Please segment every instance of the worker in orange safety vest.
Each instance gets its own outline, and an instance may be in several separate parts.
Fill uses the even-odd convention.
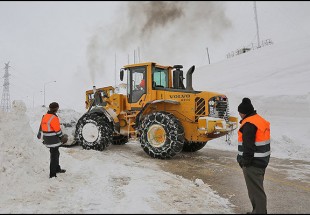
[[[62,144],[67,142],[68,138],[67,134],[63,134],[60,125],[60,121],[57,115],[56,114],[59,108],[59,104],[56,102],[52,102],[49,106],[49,111],[44,115],[43,116],[40,124],[40,128],[37,137],[39,140],[41,137],[41,131],[43,135],[43,144],[50,149],[50,178],[55,177],[57,177],[55,173],[62,173],[66,172],[66,170],[61,168],[59,164],[59,158],[60,154],[59,152],[59,148]]]
[[[247,213],[256,214],[267,214],[267,198],[265,193],[263,184],[265,172],[265,170],[268,165],[270,158],[270,123],[262,117],[256,113],[250,99],[248,98],[243,98],[242,103],[238,107],[239,116],[243,119],[239,122],[241,123],[238,133],[238,151],[237,160],[241,168],[242,168],[246,184],[248,191],[248,195],[252,205],[252,211]]]

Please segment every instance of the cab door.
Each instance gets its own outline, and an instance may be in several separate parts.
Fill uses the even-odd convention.
[[[140,67],[136,67],[130,68],[130,70],[128,80],[128,85],[127,83],[128,89],[128,102],[131,103],[137,103],[146,92],[147,87],[146,70],[147,70],[146,66],[142,66]]]

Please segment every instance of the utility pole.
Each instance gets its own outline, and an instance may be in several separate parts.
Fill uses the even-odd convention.
[[[135,58],[135,54],[136,56],[135,52],[135,48],[134,50],[134,65],[136,63]]]
[[[10,77],[9,70],[9,62],[7,63],[5,63],[5,68],[4,66],[5,71],[4,78],[4,82],[3,86],[4,86],[2,95],[1,104],[1,109],[5,112],[9,112],[11,108],[10,96],[9,87],[9,75]]]
[[[208,47],[206,49],[207,51],[208,61],[210,65],[210,57],[209,56]]]
[[[258,23],[257,12],[256,5],[256,1],[254,1],[254,11],[256,24],[257,32],[258,47],[258,48],[262,47],[260,45],[259,30]]]

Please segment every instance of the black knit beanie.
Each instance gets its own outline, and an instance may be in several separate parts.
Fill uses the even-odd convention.
[[[56,102],[52,102],[51,104],[50,102],[49,108],[50,110],[54,110],[58,108],[59,108],[59,104]]]
[[[254,112],[254,108],[252,104],[250,99],[248,98],[244,98],[243,97],[242,102],[238,107],[238,112],[243,113],[241,114],[246,114],[246,115],[250,114]]]

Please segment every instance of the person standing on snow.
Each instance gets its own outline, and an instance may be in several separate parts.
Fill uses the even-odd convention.
[[[62,173],[66,172],[66,170],[61,168],[59,164],[59,157],[60,155],[59,150],[59,146],[62,144],[67,142],[68,138],[67,134],[63,134],[60,126],[60,122],[58,117],[56,114],[59,108],[59,104],[56,102],[52,102],[49,106],[49,111],[44,115],[43,116],[40,124],[40,128],[37,137],[39,140],[41,137],[41,131],[43,134],[43,144],[50,149],[50,178],[55,177],[57,177],[55,173]]]
[[[265,193],[263,184],[265,172],[265,170],[268,165],[270,158],[270,123],[266,120],[256,113],[250,99],[248,98],[243,98],[242,103],[238,107],[238,111],[241,118],[240,124],[240,128],[238,132],[238,151],[237,160],[239,164],[243,171],[244,176],[248,192],[248,195],[251,202],[253,208],[252,212],[247,213],[254,214],[267,214],[267,198]]]

